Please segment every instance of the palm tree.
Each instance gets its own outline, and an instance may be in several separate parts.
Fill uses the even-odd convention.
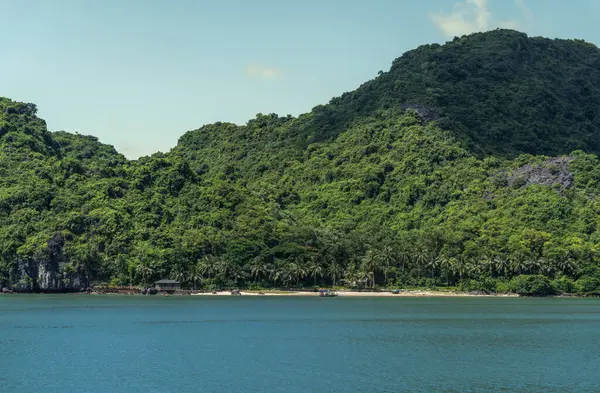
[[[190,276],[189,279],[193,285],[193,289],[196,290],[198,282],[200,282],[202,278],[202,266],[201,262],[196,262],[198,263],[194,264],[190,272]]]
[[[347,284],[351,284],[353,287],[356,283],[356,282],[360,280],[358,272],[356,268],[355,264],[351,263],[348,267],[344,273],[344,279]]]
[[[402,272],[404,275],[406,268],[406,264],[410,262],[410,250],[403,246],[400,251],[399,254],[399,258],[401,262],[402,268]]]
[[[356,270],[355,274],[356,274],[357,281],[366,286],[371,280],[372,277],[371,272],[365,269],[363,265],[360,268]]]
[[[454,261],[453,268],[454,272],[459,276],[459,281],[462,281],[464,276],[467,274],[468,270],[468,258],[463,255],[459,255]]]
[[[335,259],[332,259],[327,269],[327,274],[331,276],[333,280],[333,284],[334,288],[337,284],[337,280],[336,282],[337,277],[340,277],[343,273],[343,268],[341,264]]]
[[[428,254],[425,249],[421,248],[419,248],[415,256],[414,260],[417,271],[417,276],[418,274],[417,280],[420,281],[420,276],[422,267],[427,263],[428,258]]]
[[[490,277],[493,277],[494,261],[494,259],[488,255],[484,255],[481,259],[481,268],[484,270],[489,270]]]
[[[219,259],[211,255],[210,256],[206,256],[199,262],[200,264],[200,271],[202,275],[208,277],[206,278],[211,279],[217,272],[217,261]]]
[[[216,269],[218,273],[223,279],[227,279],[232,278],[232,276],[233,270],[235,266],[232,260],[226,257],[222,258],[219,258],[219,259],[216,265]]]
[[[177,264],[171,269],[171,273],[170,275],[171,279],[181,282],[185,281],[186,278],[185,269],[181,264]]]
[[[545,267],[546,263],[546,259],[542,257],[536,257],[538,258],[533,258],[529,259],[529,265],[534,274],[539,274],[541,270]]]
[[[476,262],[476,260],[472,258],[469,258],[469,259],[466,266],[467,268],[468,276],[471,277],[477,277],[481,276],[482,270],[482,266]]]
[[[527,257],[525,253],[521,252],[516,252],[511,258],[511,263],[510,261],[511,268],[514,272],[519,274],[519,275],[523,274],[523,272],[527,267]]]
[[[449,281],[450,281],[449,277],[454,263],[454,259],[452,258],[447,258],[446,256],[442,255],[439,258],[439,266],[441,271],[446,277],[446,285],[450,287]]]
[[[261,277],[266,276],[269,272],[269,265],[264,259],[259,256],[257,256],[246,267],[250,275],[250,277],[256,281]]]
[[[389,245],[385,245],[381,251],[379,258],[383,264],[384,280],[386,287],[388,284],[388,273],[391,266],[395,264],[396,258],[395,250]]]
[[[555,271],[555,267],[553,263],[549,263],[551,262],[547,259],[544,259],[544,263],[540,266],[540,273],[542,274],[550,277],[554,275]]]
[[[510,266],[510,261],[504,256],[496,256],[493,261],[495,266],[496,271],[500,276],[504,276]]]
[[[296,282],[296,287],[299,287],[299,281],[300,279],[305,277],[307,273],[305,268],[303,259],[299,258],[295,260],[297,261],[291,262],[287,265],[289,270]]]
[[[427,254],[426,258],[426,263],[425,267],[430,268],[431,270],[431,278],[435,278],[434,277],[435,270],[438,265],[438,256],[435,255],[435,253],[431,252]]]
[[[316,256],[312,256],[314,257],[311,257],[310,262],[307,268],[308,273],[313,277],[314,281],[314,285],[316,288],[317,284],[317,276],[322,277],[324,272],[323,266],[320,264]]]
[[[231,262],[229,267],[228,269],[227,278],[231,280],[237,285],[239,281],[244,279],[245,275],[243,269],[238,265],[229,260]]]
[[[289,287],[289,283],[293,280],[293,275],[290,269],[290,268],[289,264],[279,264],[274,270],[274,272],[273,277],[275,282],[280,280],[284,287]]]
[[[152,277],[155,273],[155,269],[152,263],[149,259],[143,258],[135,268],[136,274],[140,277],[143,284],[148,285]]]
[[[370,273],[372,285],[372,288],[375,288],[375,273],[377,269],[378,271],[379,265],[379,260],[376,255],[372,250],[368,250],[364,257],[362,259],[361,267],[365,272]]]
[[[564,254],[556,257],[554,262],[556,266],[557,269],[564,274],[568,275],[573,273],[575,269],[575,265],[572,259],[570,259],[568,255]]]

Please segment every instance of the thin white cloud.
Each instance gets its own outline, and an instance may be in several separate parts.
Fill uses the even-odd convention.
[[[442,34],[448,37],[460,36],[466,34],[477,32],[490,30],[497,27],[502,28],[518,29],[519,25],[518,21],[513,19],[507,20],[495,20],[488,8],[487,0],[468,0],[454,4],[452,11],[448,13],[441,11],[429,15],[430,19],[440,30]],[[525,8],[524,0],[515,0],[523,13]]]
[[[245,70],[245,74],[251,78],[264,79],[278,79],[281,75],[281,70],[276,68],[257,64],[251,63],[246,66]]]
[[[531,11],[526,5],[524,0],[515,0],[515,3],[518,9],[520,10],[528,24],[532,24],[535,23],[535,19],[532,12]]]

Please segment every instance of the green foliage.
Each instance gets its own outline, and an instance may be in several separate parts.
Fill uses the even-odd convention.
[[[582,277],[576,281],[574,286],[577,293],[584,294],[600,292],[600,280],[596,277]]]
[[[468,281],[465,285],[461,285],[462,289],[470,292],[474,291],[477,292],[492,293],[496,293],[498,288],[497,280],[489,277],[484,277],[478,280],[472,279]]]
[[[520,295],[531,296],[545,296],[555,294],[556,290],[552,285],[548,277],[540,275],[521,275],[512,279],[509,283],[510,291]]]
[[[569,294],[573,293],[577,291],[573,279],[569,277],[563,276],[553,280],[551,284],[556,289],[557,293],[562,294]]]
[[[459,287],[469,291],[512,292],[530,295],[598,292],[600,232],[600,162],[594,153],[600,152],[599,50],[582,42],[529,38],[518,32],[499,30],[455,39],[443,46],[427,45],[408,52],[394,62],[391,69],[353,91],[298,117],[259,114],[243,126],[218,122],[184,134],[172,151],[130,161],[94,137],[47,131],[44,121],[36,117],[36,106],[0,98],[0,284],[38,288],[39,272],[51,270],[66,284],[104,282],[113,285],[149,285],[158,278],[179,279],[186,288],[343,286],[369,288],[402,286]],[[565,155],[555,159],[541,154]]]
[[[442,46],[435,44],[422,46],[407,52],[393,62],[391,69],[354,91],[332,100],[330,106],[318,108],[318,127],[325,129],[328,137],[337,135],[355,120],[379,108],[406,107],[418,108],[425,118],[435,118],[444,129],[450,130],[478,156],[494,154],[512,157],[522,153],[556,155],[566,154],[578,148],[600,154],[600,135],[593,131],[599,128],[598,105],[600,101],[600,52],[595,46],[582,41],[534,38],[515,31],[499,29],[494,31],[458,37]]]

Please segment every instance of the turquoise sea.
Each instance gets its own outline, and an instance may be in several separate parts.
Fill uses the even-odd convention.
[[[369,298],[221,297],[50,295],[0,295],[0,392],[392,392],[600,392],[600,299],[460,298]]]

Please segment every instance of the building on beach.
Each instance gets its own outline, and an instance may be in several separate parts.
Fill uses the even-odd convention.
[[[154,284],[155,289],[156,289],[160,291],[170,291],[182,289],[181,288],[180,282],[179,282],[175,280],[164,279],[162,280],[156,281]]]

